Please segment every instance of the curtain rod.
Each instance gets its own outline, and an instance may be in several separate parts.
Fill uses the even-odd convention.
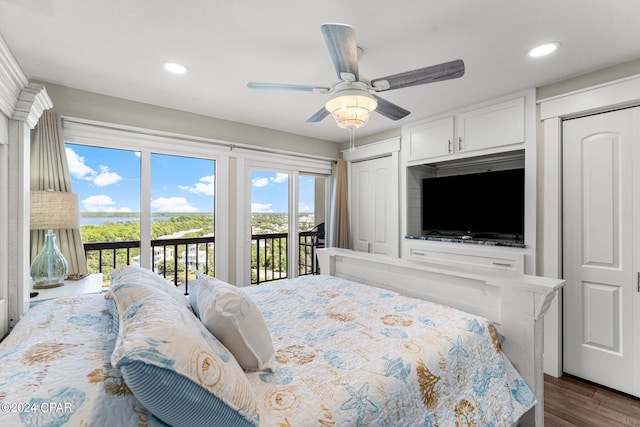
[[[255,147],[247,144],[236,144],[228,142],[222,142],[204,137],[200,139],[193,137],[170,133],[154,132],[150,130],[142,129],[129,129],[125,127],[120,127],[113,125],[102,124],[89,122],[62,117],[61,119],[63,123],[69,123],[96,127],[104,129],[131,133],[134,134],[155,137],[169,138],[187,142],[205,143],[227,148],[231,151],[237,148],[244,150],[273,154],[294,156],[300,158],[315,160],[322,160],[335,162],[335,159],[329,157],[308,155],[282,150]]]

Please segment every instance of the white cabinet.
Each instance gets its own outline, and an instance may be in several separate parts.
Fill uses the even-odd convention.
[[[460,152],[467,152],[508,145],[523,143],[525,139],[524,110],[524,96],[512,100],[472,110],[459,114],[456,118],[456,130],[457,136],[455,148]]]
[[[403,128],[403,150],[406,162],[418,162],[432,159],[452,157],[470,152],[474,155],[481,155],[483,150],[496,149],[504,149],[505,146],[523,144],[525,140],[525,97],[519,97],[505,101],[487,105],[460,112],[454,115],[434,120],[423,121]]]
[[[403,138],[407,141],[406,148],[406,155],[409,160],[418,160],[447,155],[453,153],[454,131],[454,117],[452,116],[438,120],[430,121],[414,127],[409,128]]]
[[[428,241],[415,239],[405,239],[403,246],[404,257],[413,261],[430,262],[464,267],[486,269],[496,271],[510,271],[524,275],[524,250],[520,248],[505,247]]]

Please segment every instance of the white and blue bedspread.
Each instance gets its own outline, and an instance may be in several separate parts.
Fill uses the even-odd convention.
[[[246,372],[257,399],[261,426],[463,426],[494,427],[511,425],[536,402],[532,393],[501,351],[494,328],[484,319],[443,306],[401,296],[396,293],[327,276],[309,276],[245,289],[261,310],[271,334],[276,352],[274,372]],[[50,300],[30,310],[0,346],[0,426],[163,426],[131,393],[118,370],[109,363],[116,335],[102,294]]]
[[[116,338],[111,315],[106,311],[104,295],[87,295],[83,296],[61,298],[44,302],[29,310],[7,338],[0,345],[0,426],[12,426],[55,427],[64,425],[89,427],[98,426],[165,426],[145,409],[132,394],[124,382],[119,370],[111,366],[110,360]]]
[[[271,332],[276,354],[277,365],[274,373],[247,373],[258,398],[261,425],[276,426],[483,426],[510,426],[536,402],[533,394],[501,351],[495,330],[485,319],[426,301],[404,297],[396,293],[327,276],[306,276],[298,279],[245,289],[261,310]]]

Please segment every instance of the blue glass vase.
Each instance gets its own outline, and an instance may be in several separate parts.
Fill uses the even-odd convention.
[[[68,265],[64,257],[57,246],[55,234],[50,231],[45,235],[45,240],[43,248],[33,261],[30,271],[33,282],[33,288],[51,288],[64,285],[64,280],[67,276],[68,270]]]

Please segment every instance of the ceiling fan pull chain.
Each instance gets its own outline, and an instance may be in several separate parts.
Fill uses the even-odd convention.
[[[349,134],[350,140],[349,139],[350,145],[349,151],[351,152],[355,151],[355,127],[349,127],[348,130],[349,130]]]

